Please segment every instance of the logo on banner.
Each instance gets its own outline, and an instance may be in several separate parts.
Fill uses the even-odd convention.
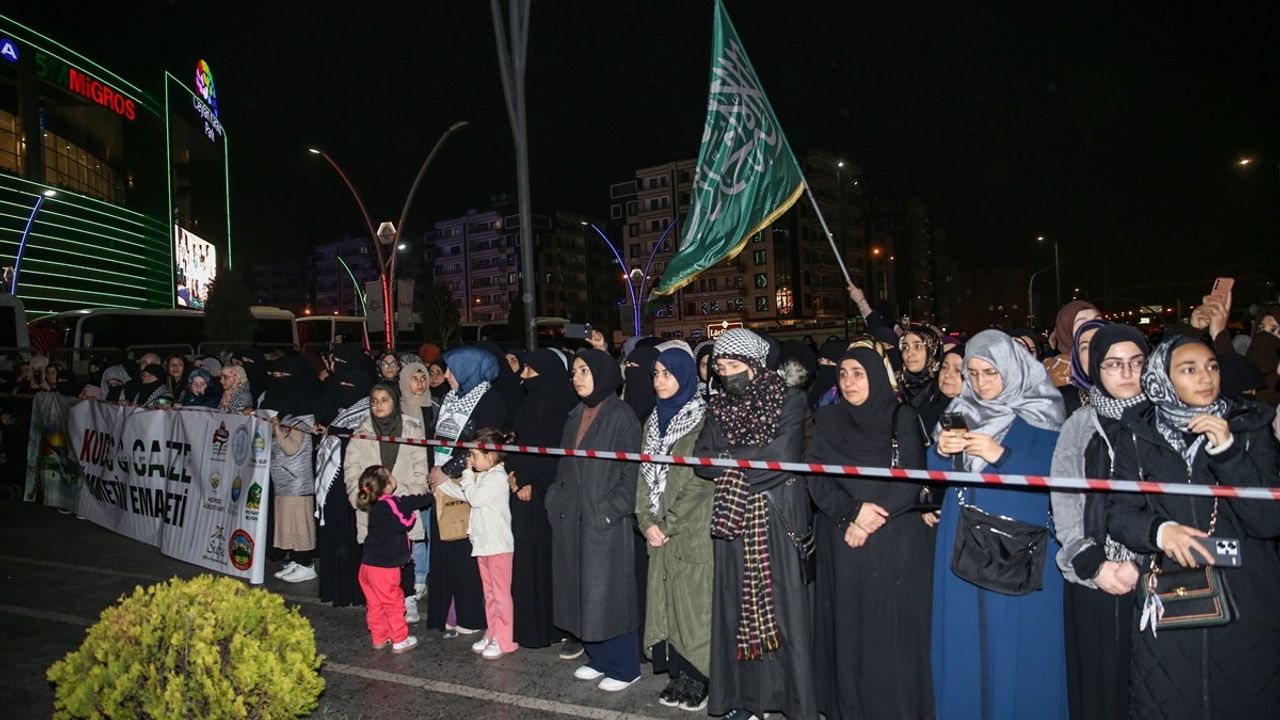
[[[231,446],[234,462],[238,465],[242,465],[246,460],[248,456],[249,445],[248,432],[244,426],[240,426],[235,432],[231,442]]]
[[[214,432],[211,440],[212,448],[212,456],[214,460],[220,460],[224,458],[226,453],[226,447],[230,434],[226,427],[225,421],[221,421],[218,429]]]
[[[221,475],[217,472],[212,472],[209,479],[210,486],[212,490],[216,491],[221,483]]]
[[[262,486],[255,482],[250,486],[246,502],[246,509],[255,511],[260,508],[262,496]]]
[[[252,564],[254,543],[252,537],[245,531],[241,529],[234,532],[231,537],[228,548],[232,565],[238,570],[244,571],[249,569]]]
[[[233,504],[238,502],[242,491],[243,481],[241,477],[237,475],[233,479],[231,487],[231,500]]]
[[[255,429],[253,441],[253,448],[255,465],[261,466],[265,466],[267,461],[266,455],[266,439],[261,429]]]
[[[209,537],[209,541],[204,554],[203,558],[220,564],[225,564],[226,560],[226,539],[223,526],[215,526],[214,531]]]

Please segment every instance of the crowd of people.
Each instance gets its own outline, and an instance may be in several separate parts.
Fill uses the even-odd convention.
[[[369,438],[426,438],[706,457],[1254,487],[1280,485],[1275,407],[1280,397],[1280,309],[1263,306],[1246,334],[1230,331],[1231,299],[1207,297],[1183,325],[1152,338],[1080,300],[1063,307],[1048,338],[1028,329],[988,329],[966,337],[886,318],[850,287],[869,332],[852,340],[782,341],[739,327],[703,343],[631,337],[616,354],[597,331],[586,349],[505,349],[488,344],[371,357],[354,345],[339,345],[321,360],[244,349],[226,360],[143,357],[138,364],[99,368],[80,396],[152,407],[195,405],[231,412],[273,409],[271,557],[286,582],[318,581],[320,599],[338,606],[365,605],[372,649],[404,653],[418,645],[410,624],[468,640],[478,656],[496,661],[519,649],[557,646],[560,658],[581,661],[564,675],[615,693],[639,680],[645,663],[670,679],[657,699],[665,705],[738,720],[778,712],[789,718],[1272,718],[1280,704],[1280,504],[1255,500],[919,483],[871,476],[820,475],[429,447]],[[1167,580],[1194,570],[1213,587],[1212,609],[1185,623]],[[22,381],[73,393],[61,369],[32,367]],[[1240,563],[1222,566],[1205,537],[1236,541]]]

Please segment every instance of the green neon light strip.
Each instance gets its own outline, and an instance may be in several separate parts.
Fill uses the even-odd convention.
[[[176,278],[176,241],[173,193],[173,170],[171,152],[170,116],[169,108],[170,100],[168,78],[170,74],[166,71],[163,91],[164,95],[164,111],[163,115],[165,130],[165,165],[164,170],[168,195],[167,213],[168,219],[166,231],[169,236],[168,246],[170,287],[174,289],[169,307],[177,309]]]
[[[47,221],[42,216],[39,220],[39,227],[51,227],[64,229],[74,233],[94,236],[103,238],[107,240],[135,246],[145,251],[154,249],[144,244],[88,230],[85,230]],[[120,250],[77,241],[65,237],[33,232],[31,236],[63,241],[101,250],[105,252],[119,253],[131,258],[136,254],[125,250]],[[0,213],[0,217],[8,217],[13,218],[18,217],[7,213]]]
[[[360,284],[343,258],[339,255],[335,256],[349,275],[351,279],[357,296],[360,301],[363,312],[367,316],[368,314],[365,293]]]
[[[150,103],[152,112],[158,115],[156,101],[148,94],[104,67],[56,41],[1,14],[0,20],[7,24],[15,26],[25,32],[57,48],[62,52],[79,59],[80,63],[72,63],[45,47],[41,47],[40,43],[34,42],[20,33],[9,32],[12,35],[35,48],[55,56],[60,60],[69,65],[89,66],[100,78],[113,80],[116,85],[123,87],[134,93],[143,104]]]
[[[130,236],[145,240],[149,237],[143,233],[117,228],[104,223],[50,210],[42,209],[39,218],[42,223],[48,222],[44,219],[50,216],[54,217],[65,218],[69,221],[93,225],[112,230],[116,230],[124,236]],[[0,200],[0,206],[9,206],[15,209],[21,210],[22,206],[15,202]],[[7,217],[18,217],[7,213],[0,213]],[[129,242],[133,244],[138,244],[131,241],[121,239],[122,242]],[[64,225],[54,225],[60,227],[69,227]]]
[[[229,141],[224,127],[224,132],[222,137],[224,150],[224,169],[225,193],[227,217],[226,232],[227,258],[227,266],[230,271],[232,266],[231,223],[231,211],[229,177],[230,177],[229,152]]]
[[[47,189],[54,189],[57,193],[56,197],[67,195],[88,201],[92,203],[107,206],[111,211],[109,212],[86,206],[84,209],[100,213],[119,220],[141,225],[146,223],[125,216],[130,215],[155,223],[159,221],[141,213],[95,197],[60,188],[51,188],[47,185],[28,180],[22,177],[5,173],[1,176],[7,180],[19,181],[34,188],[32,194],[41,193]]]
[[[78,296],[81,295],[96,295],[116,299],[123,297],[135,297],[139,300],[144,302],[145,298],[131,295],[123,295],[119,293],[110,293],[69,288],[31,283],[20,283],[19,288],[28,287],[57,291],[63,291],[70,295]],[[21,291],[18,297],[22,297]]]
[[[34,296],[23,294],[21,297],[26,305],[29,301],[41,301],[57,303],[64,306],[69,300],[61,298],[54,298],[39,296]],[[28,309],[29,318],[32,314],[38,313],[39,317],[30,318],[38,320],[44,317],[52,316],[66,311],[53,309],[45,310],[34,310]],[[134,305],[129,305],[109,304],[103,303],[92,306],[99,308],[141,309]]]
[[[120,287],[146,290],[146,279],[141,280],[142,285],[107,279],[100,279],[82,275],[70,275],[58,272],[45,273],[55,277],[61,277],[82,282],[98,284],[113,288]],[[23,257],[23,271],[27,270],[29,261],[35,267],[32,272],[39,272],[39,266],[49,266],[71,268],[82,271],[89,270],[82,264],[78,264],[40,257]],[[122,267],[110,267],[94,268],[94,270],[107,270],[126,277],[130,274],[137,271],[137,266],[112,261],[111,265],[116,265]]]

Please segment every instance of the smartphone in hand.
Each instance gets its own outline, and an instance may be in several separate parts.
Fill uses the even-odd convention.
[[[964,432],[968,431],[967,424],[963,415],[960,413],[947,412],[942,414],[941,421],[941,427],[945,430]]]
[[[1234,278],[1226,277],[1218,277],[1214,283],[1210,295],[1212,297],[1225,305],[1229,298],[1234,286]]]
[[[1214,536],[1192,538],[1214,557],[1215,565],[1219,567],[1238,567],[1242,565],[1241,543],[1238,539]]]

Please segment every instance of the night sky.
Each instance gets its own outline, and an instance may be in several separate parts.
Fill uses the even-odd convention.
[[[1254,257],[1253,268],[1273,275],[1280,222],[1280,56],[1275,47],[1275,3],[1233,3],[1210,10],[1202,3],[1023,3],[775,2],[727,0],[727,6],[793,147],[830,150],[862,166],[872,189],[885,196],[914,195],[927,201],[959,259],[967,263],[1044,265],[1053,258],[1033,237],[1048,234],[1063,243],[1063,285],[1100,283],[1101,265],[1109,265],[1112,285],[1211,277],[1228,263]],[[443,129],[459,118],[471,123],[436,159],[410,217],[410,233],[514,189],[514,159],[487,1],[414,3],[380,3],[338,13],[297,12],[290,3],[126,2],[27,2],[4,11],[159,95],[163,69],[187,78],[201,56],[212,65],[223,122],[231,140],[233,228],[235,247],[274,258],[295,255],[364,225],[338,177],[305,148],[323,146],[351,173],[377,220],[396,218],[415,171]],[[534,205],[606,215],[608,185],[640,167],[696,155],[705,110],[713,7],[711,0],[651,0],[644,2],[534,2],[527,87]],[[1250,168],[1235,165],[1241,155],[1258,159]]]

